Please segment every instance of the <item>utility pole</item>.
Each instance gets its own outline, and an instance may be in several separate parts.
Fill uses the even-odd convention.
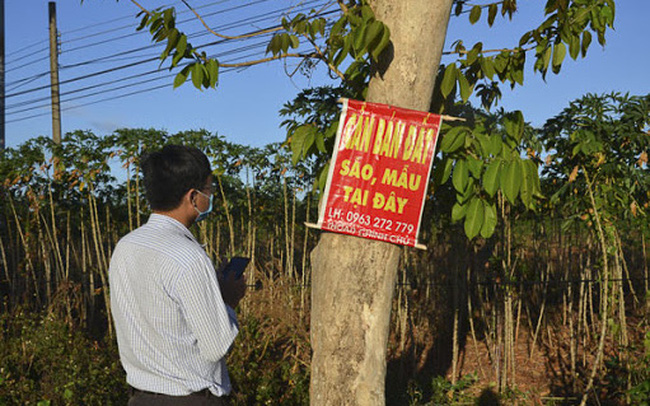
[[[51,88],[52,112],[52,135],[54,143],[61,144],[61,118],[60,109],[59,88],[58,65],[58,37],[56,21],[56,3],[53,1],[49,1],[49,28],[50,50]]]
[[[0,0],[0,151],[4,150],[5,146],[5,75],[5,29],[4,6],[4,0]]]

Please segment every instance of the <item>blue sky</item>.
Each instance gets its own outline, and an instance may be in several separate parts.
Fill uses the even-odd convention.
[[[62,131],[89,130],[100,135],[109,134],[117,128],[157,128],[173,132],[202,128],[225,136],[227,140],[246,145],[259,146],[283,140],[285,135],[280,125],[279,109],[303,88],[332,83],[324,69],[316,69],[309,78],[298,73],[289,78],[286,72],[295,69],[297,61],[277,62],[223,73],[217,90],[199,91],[188,83],[180,88],[172,89],[172,78],[165,78],[167,71],[147,75],[143,74],[158,67],[158,62],[141,63],[129,68],[118,68],[159,55],[147,35],[135,34],[137,8],[130,1],[98,0],[59,0],[57,4],[58,29],[61,35],[60,75],[63,106]],[[508,110],[521,109],[528,121],[536,125],[557,114],[571,101],[587,93],[602,93],[615,91],[645,94],[650,93],[647,71],[650,64],[650,46],[645,29],[650,12],[650,2],[646,0],[618,0],[615,31],[609,33],[606,47],[602,48],[594,41],[586,59],[573,60],[567,59],[559,75],[548,74],[545,82],[528,67],[524,86],[513,91],[506,87],[501,105]],[[5,5],[5,20],[7,108],[6,146],[14,147],[37,135],[51,136],[51,123],[49,113],[48,2],[43,0],[6,0]],[[279,13],[289,7],[308,7],[322,4],[324,0],[307,0],[307,5],[297,0],[193,0],[192,4],[203,14],[211,26],[222,28],[224,33],[234,35],[277,23]],[[446,50],[457,39],[463,39],[468,48],[476,41],[484,41],[484,49],[514,46],[523,32],[537,26],[543,19],[543,0],[519,0],[519,11],[511,21],[497,19],[495,27],[489,28],[484,20],[470,26],[465,15],[451,20],[447,37]],[[223,58],[263,57],[264,45],[229,54]],[[185,12],[179,19],[188,21],[179,26],[189,33],[203,33],[202,27]],[[208,53],[232,52],[246,43],[206,47]],[[215,41],[210,35],[204,34],[192,40],[194,45]],[[141,1],[147,8],[161,3],[153,1]],[[110,97],[123,96],[131,91],[139,94],[101,101]],[[176,2],[179,11],[185,10],[181,2]],[[253,24],[243,24],[254,17]],[[159,86],[158,90],[144,91]]]

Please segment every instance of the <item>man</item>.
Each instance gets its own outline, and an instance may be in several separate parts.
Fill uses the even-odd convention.
[[[213,186],[210,165],[206,156],[196,148],[168,144],[160,151],[146,155],[142,162],[145,191],[152,213],[147,223],[122,238],[117,245],[110,262],[109,277],[112,311],[116,329],[120,358],[127,375],[130,392],[129,406],[148,405],[226,405],[231,386],[224,358],[238,333],[235,308],[245,293],[244,278],[235,279],[234,272],[229,272],[229,277],[219,281],[211,260],[189,230],[192,224],[205,218],[212,209]]]

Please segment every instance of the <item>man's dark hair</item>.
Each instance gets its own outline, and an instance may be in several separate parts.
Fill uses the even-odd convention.
[[[146,197],[152,210],[168,211],[178,207],[187,191],[194,189],[203,190],[211,173],[210,164],[205,154],[196,148],[180,145],[166,145],[159,151],[149,153],[143,156],[141,166],[143,174]]]

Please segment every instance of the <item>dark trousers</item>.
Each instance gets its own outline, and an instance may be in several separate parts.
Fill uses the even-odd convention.
[[[143,391],[130,387],[129,390],[130,398],[127,406],[230,406],[229,399],[215,396],[206,389],[202,391],[185,396],[173,396]]]

